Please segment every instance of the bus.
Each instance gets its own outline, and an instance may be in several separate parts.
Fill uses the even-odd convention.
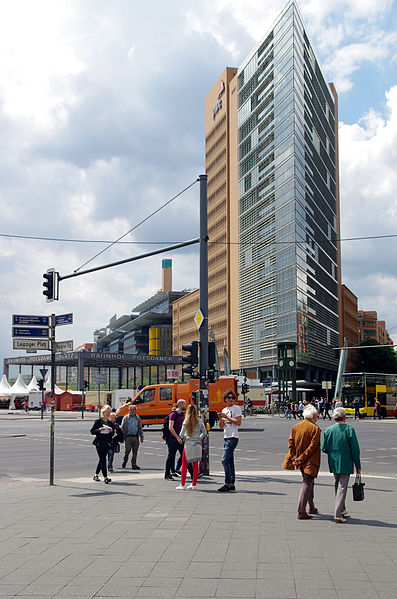
[[[362,417],[373,417],[376,398],[379,399],[382,409],[382,417],[391,416],[397,417],[396,403],[397,403],[397,374],[368,373],[346,373],[343,375],[342,390],[342,397],[343,405],[348,415],[354,415],[354,411],[353,401],[357,398],[359,399],[360,413]]]

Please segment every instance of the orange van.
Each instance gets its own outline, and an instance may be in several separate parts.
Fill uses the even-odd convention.
[[[137,406],[137,413],[140,417],[143,425],[162,424],[165,418],[171,411],[173,406],[179,399],[183,399],[188,403],[196,402],[196,398],[198,393],[199,379],[191,379],[189,383],[176,383],[153,385],[148,386],[142,389],[131,402],[129,402],[120,407],[116,413],[118,419],[128,414],[130,404]],[[217,419],[217,412],[222,410],[225,406],[223,398],[224,393],[228,391],[233,390],[237,398],[237,380],[233,377],[221,377],[218,381],[209,384],[209,421],[211,428]]]

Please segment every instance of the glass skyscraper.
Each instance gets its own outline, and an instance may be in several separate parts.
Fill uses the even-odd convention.
[[[312,48],[296,3],[292,0],[285,8],[271,30],[250,54],[237,71],[239,250],[239,361],[241,369],[256,369],[260,376],[272,376],[277,363],[277,343],[293,341],[297,344],[298,379],[317,380],[331,379],[337,365],[334,348],[339,346],[338,296],[340,292],[339,203],[337,119],[337,96],[333,86],[326,83]]]

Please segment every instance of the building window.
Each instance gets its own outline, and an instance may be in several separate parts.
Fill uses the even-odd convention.
[[[244,191],[247,192],[251,187],[251,174],[249,174],[244,180]]]

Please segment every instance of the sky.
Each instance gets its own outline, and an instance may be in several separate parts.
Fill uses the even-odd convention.
[[[93,340],[93,330],[107,324],[112,314],[126,314],[161,287],[161,258],[173,258],[173,289],[190,289],[198,287],[198,246],[60,282],[60,301],[47,304],[42,293],[43,273],[52,266],[63,275],[72,273],[95,255],[197,179],[204,171],[204,98],[226,66],[238,66],[267,33],[286,2],[279,0],[199,0],[153,0],[147,4],[133,0],[35,0],[17,0],[0,2],[0,326],[0,358],[20,355],[12,349],[11,314],[74,314],[74,325],[57,328],[57,340],[73,339],[76,346]],[[299,5],[313,47],[326,79],[335,84],[339,97],[339,131],[341,202],[342,266],[342,280],[359,298],[359,309],[376,310],[397,343],[397,273],[396,262],[397,230],[397,7],[393,0],[302,0]],[[95,266],[151,251],[159,241],[165,245],[198,237],[199,188],[197,183],[125,238],[126,244],[117,244],[88,264]],[[22,238],[30,236],[76,241],[42,241]],[[390,235],[383,239],[349,239]]]

